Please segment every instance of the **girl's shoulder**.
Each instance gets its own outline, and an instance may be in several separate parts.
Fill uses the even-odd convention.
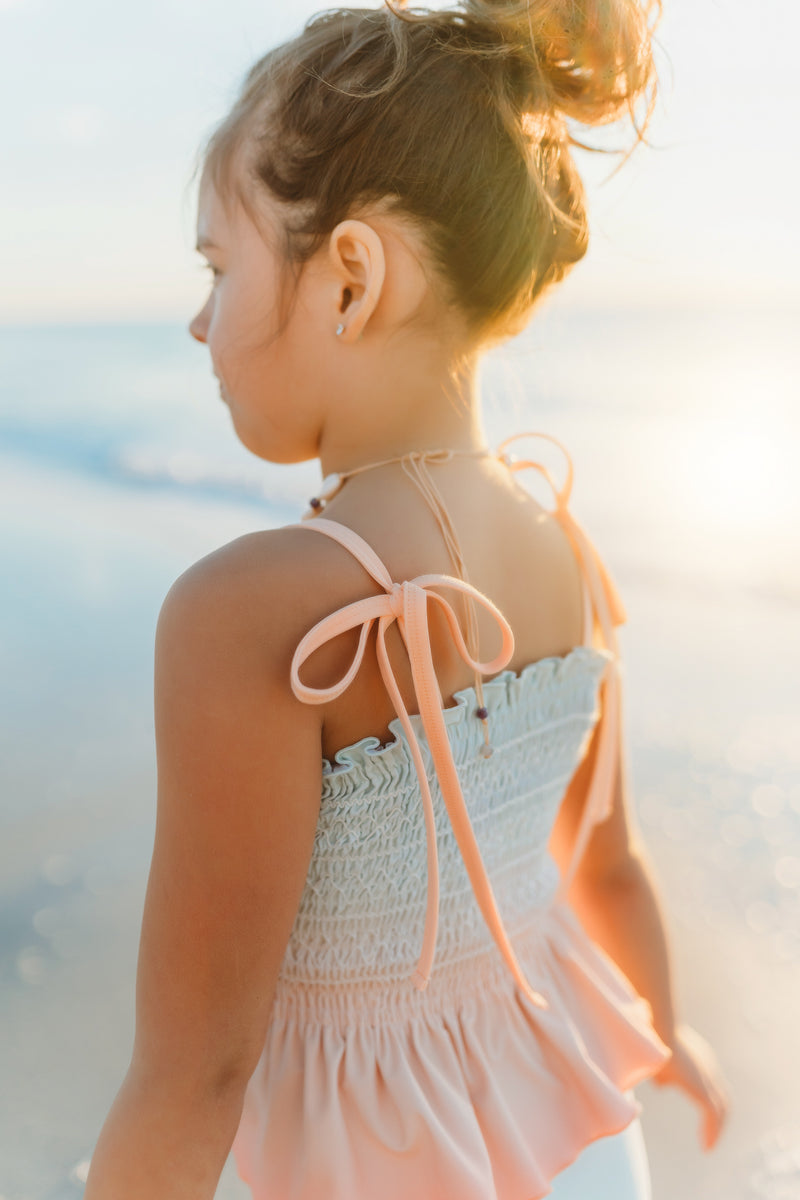
[[[255,656],[261,668],[277,673],[289,685],[289,664],[299,642],[314,625],[335,610],[382,590],[352,555],[334,541],[298,524],[242,535],[198,560],[176,579],[162,604],[156,645],[168,638],[209,650],[213,644],[224,657]],[[304,671],[306,682],[316,687],[315,676],[321,682],[340,666],[348,647],[334,643],[317,651]]]

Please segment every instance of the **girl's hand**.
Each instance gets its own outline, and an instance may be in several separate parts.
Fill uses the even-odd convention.
[[[673,1085],[683,1090],[700,1108],[703,1118],[700,1134],[701,1145],[708,1152],[716,1143],[728,1113],[730,1100],[729,1087],[722,1073],[714,1051],[707,1041],[689,1025],[681,1024],[677,1028],[672,1048],[672,1057],[650,1081],[657,1086]]]

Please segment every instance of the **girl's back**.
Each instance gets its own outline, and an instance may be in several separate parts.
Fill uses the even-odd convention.
[[[506,669],[516,672],[542,658],[565,655],[581,642],[583,633],[583,597],[579,565],[560,523],[533,498],[494,456],[486,459],[456,458],[429,468],[458,535],[470,582],[502,611],[514,633],[514,654]],[[373,548],[397,582],[428,573],[456,574],[440,528],[423,497],[399,465],[394,464],[352,479],[325,509],[325,517],[349,526]],[[332,762],[336,750],[369,735],[389,739],[388,723],[397,715],[383,683],[373,648],[346,694],[326,705],[322,736],[323,756]],[[320,557],[320,574],[332,609],[381,590],[348,552],[323,538],[307,538],[309,553]],[[432,653],[443,700],[448,705],[454,692],[472,684],[475,675],[457,652],[443,615],[437,605],[429,605]],[[358,630],[310,658],[302,679],[316,687],[343,675],[355,652]],[[387,648],[408,712],[418,711],[408,657],[396,624],[387,633]],[[500,641],[490,615],[477,608],[481,659],[493,658]]]

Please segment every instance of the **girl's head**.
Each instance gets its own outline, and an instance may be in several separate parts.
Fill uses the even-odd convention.
[[[430,12],[397,8],[388,0],[383,8],[329,10],[311,18],[299,36],[262,57],[250,71],[232,111],[211,136],[204,155],[201,192],[230,219],[246,220],[261,232],[269,256],[268,298],[281,333],[303,296],[306,275],[318,261],[330,266],[330,236],[349,218],[399,233],[424,273],[426,287],[418,305],[404,313],[402,328],[417,329],[447,346],[451,367],[523,328],[537,299],[587,252],[588,232],[583,189],[571,156],[567,120],[600,125],[630,112],[641,95],[649,101],[637,135],[644,131],[655,96],[650,17],[661,10],[658,0],[464,0],[459,9]],[[342,320],[355,293],[337,273]]]

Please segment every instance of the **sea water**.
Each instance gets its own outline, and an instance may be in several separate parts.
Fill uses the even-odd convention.
[[[521,430],[546,431],[566,444],[575,469],[571,506],[614,574],[629,615],[620,635],[625,664],[626,719],[638,819],[659,869],[680,960],[693,963],[688,993],[733,1044],[744,1030],[765,1060],[749,1078],[747,1063],[736,1067],[758,1104],[745,1137],[707,1166],[706,1192],[663,1151],[662,1174],[695,1200],[800,1195],[793,1117],[800,1111],[796,1024],[757,980],[778,978],[794,1013],[800,970],[800,519],[797,313],[732,306],[726,309],[546,310],[520,338],[485,361],[480,382],[489,444]],[[204,350],[181,325],[165,324],[0,328],[0,671],[0,1200],[49,1200],[77,1196],[94,1139],[125,1068],[130,1047],[136,941],[154,822],[152,646],[159,605],[173,580],[192,562],[235,536],[298,520],[320,481],[317,463],[277,466],[258,461],[237,443]],[[543,460],[561,484],[566,467],[556,448],[540,440],[519,449]],[[553,505],[544,479],[529,471],[524,480],[542,504]],[[736,998],[714,989],[727,970]]]

